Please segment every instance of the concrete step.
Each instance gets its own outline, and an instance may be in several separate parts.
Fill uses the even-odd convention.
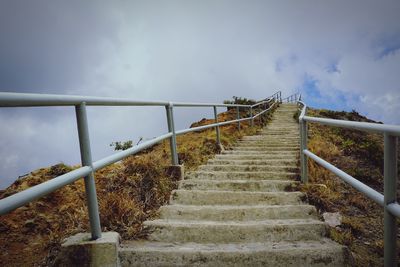
[[[241,191],[255,191],[266,192],[289,191],[293,191],[291,190],[297,186],[297,182],[293,181],[277,180],[220,180],[192,179],[190,180],[183,180],[180,185],[180,189],[191,190],[218,190]]]
[[[174,190],[171,195],[170,204],[199,205],[258,205],[262,204],[269,205],[285,205],[302,204],[303,193],[299,192],[245,192],[233,191],[211,190],[207,191],[203,190]]]
[[[230,160],[269,160],[273,161],[274,160],[279,161],[283,159],[292,160],[296,162],[297,160],[297,154],[293,153],[291,154],[285,154],[281,155],[275,154],[265,154],[261,155],[253,154],[241,154],[243,155],[235,154],[222,154],[216,155],[215,159]]]
[[[259,145],[270,146],[288,146],[290,145],[299,146],[299,140],[283,141],[280,142],[280,141],[276,139],[274,140],[272,139],[268,140],[268,139],[266,140],[245,140],[237,142],[237,145],[244,145],[255,146]]]
[[[243,266],[252,267],[275,266],[322,266],[328,266],[333,267],[346,266],[345,260],[348,256],[348,250],[344,247],[328,239],[324,238],[317,241],[305,241],[250,243],[209,244],[187,243],[174,243],[143,241],[131,241],[123,243],[119,251],[119,255],[121,266],[155,267],[190,266],[218,266],[222,267],[229,266],[238,267]]]
[[[299,134],[299,130],[300,131],[298,128],[286,127],[275,127],[271,129],[269,128],[264,128],[264,129],[257,132],[257,134],[259,134],[271,132],[288,133],[295,134]],[[269,127],[271,126],[266,126]]]
[[[276,118],[272,118],[272,120],[268,123],[266,127],[273,126],[280,126],[287,127],[285,126],[295,127],[299,127],[299,123],[298,123],[293,119],[288,119]]]
[[[246,142],[240,142],[236,144],[235,148],[247,147],[252,148],[256,147],[269,148],[281,148],[285,149],[286,148],[294,148],[298,149],[299,148],[299,144],[291,143],[293,144],[283,143],[267,143],[263,142],[258,143]],[[256,149],[255,151],[257,151]]]
[[[269,124],[263,129],[259,132],[273,131],[281,131],[286,132],[288,131],[297,132],[295,131],[299,132],[299,126],[295,125],[283,125],[273,124]]]
[[[268,124],[265,128],[260,131],[261,132],[265,132],[271,130],[278,131],[282,131],[286,132],[287,131],[299,131],[299,126],[297,125],[285,124],[287,125],[279,124]]]
[[[249,139],[250,138],[244,138],[238,141],[237,142],[237,143],[241,143],[241,142],[258,144],[260,143],[264,143],[268,144],[269,143],[288,144],[296,144],[300,143],[300,138],[296,137],[296,138],[289,137],[291,138],[284,137],[280,137],[283,138],[280,140],[278,135],[265,135],[261,136],[257,136],[257,138],[253,138]]]
[[[282,135],[286,137],[298,137],[299,135],[299,131],[297,130],[269,130],[267,131],[263,131],[259,133],[259,136],[270,135]]]
[[[266,128],[274,126],[287,127],[299,127],[299,123],[292,119],[285,120],[285,119],[278,118],[274,118],[267,124]]]
[[[231,150],[226,150],[221,154],[246,154],[261,155],[265,154],[278,155],[291,155],[289,154],[295,155],[299,154],[299,151],[295,150],[287,150],[283,151],[275,150],[267,150],[269,151],[263,150],[258,151],[244,150],[238,150],[235,149]]]
[[[218,158],[207,161],[207,164],[212,165],[268,165],[283,165],[291,167],[297,167],[297,161],[296,161],[292,158],[273,159],[252,160],[243,160],[223,159]]]
[[[300,143],[300,139],[295,138],[285,139],[279,140],[279,138],[270,136],[272,137],[267,137],[259,140],[255,139],[251,140],[245,140],[243,139],[238,141],[237,144],[245,144],[243,143],[252,144],[264,144],[269,145],[267,144],[283,145],[294,144],[298,145]]]
[[[267,133],[273,131],[277,131],[285,133],[296,133],[298,134],[300,130],[299,129],[298,127],[280,126],[270,126],[272,127],[267,127],[266,130],[261,131],[261,133]]]
[[[279,112],[274,114],[273,117],[280,118],[288,120],[290,120],[290,119],[294,121],[293,116],[295,112],[291,111],[286,111],[282,112]]]
[[[296,219],[274,220],[252,221],[221,221],[177,220],[169,220],[160,219],[156,220],[144,222],[145,230],[150,233],[148,240],[152,241],[177,242],[214,243],[260,242],[294,241],[307,240],[317,240],[326,235],[326,227],[324,223],[318,220],[312,219]]]
[[[280,140],[280,139],[284,140],[288,140],[292,139],[299,140],[299,134],[294,134],[276,133],[269,132],[267,133],[261,133],[258,135],[248,139],[246,140],[255,140],[259,139],[268,140]],[[243,139],[241,140],[245,140],[247,139]]]
[[[267,131],[260,131],[259,134],[260,135],[262,136],[267,134],[268,135],[279,134],[293,136],[298,136],[299,134],[299,130],[297,129],[271,129]]]
[[[299,133],[294,133],[294,132],[289,134],[275,131],[264,131],[266,132],[260,131],[257,135],[249,136],[245,136],[240,140],[249,139],[257,139],[261,138],[265,139],[269,136],[270,137],[275,137],[278,135],[282,135],[284,136],[279,136],[284,140],[288,140],[292,139],[299,138]]]
[[[256,136],[259,138],[250,138],[252,139],[247,138],[243,138],[236,143],[239,143],[244,142],[257,144],[258,143],[279,143],[283,144],[290,143],[298,143],[300,142],[300,138],[296,137],[297,138],[290,138],[282,137],[281,141],[279,138],[279,136],[271,135],[270,136],[266,135],[264,136]]]
[[[236,180],[241,180],[239,179],[247,180],[251,179],[252,180],[287,180],[294,179],[298,174],[295,172],[266,172],[262,171],[258,172],[253,172],[247,171],[243,172],[223,171],[198,171],[194,172],[190,172],[186,174],[185,179],[203,179],[210,180],[208,179],[225,180],[229,179]]]
[[[257,151],[275,151],[279,152],[290,151],[294,151],[298,152],[299,151],[299,147],[281,146],[268,146],[264,147],[258,146],[238,146],[234,147],[234,150],[239,151],[245,150],[248,151],[252,151],[256,152]]]
[[[286,144],[290,144],[292,143],[297,144],[300,142],[300,138],[298,137],[291,137],[287,138],[287,137],[278,138],[278,136],[272,135],[260,135],[258,139],[253,138],[251,139],[243,138],[237,141],[237,143],[247,142],[248,143],[267,143]]]
[[[291,124],[298,124],[298,120],[297,122],[293,117],[293,113],[283,113],[281,114],[277,114],[277,115],[272,117],[273,121],[272,122],[280,123],[282,124],[286,123]]]
[[[169,205],[160,207],[160,219],[199,220],[228,221],[241,221],[254,220],[252,221],[271,219],[305,219],[310,218],[317,219],[317,213],[315,207],[310,205],[282,205],[272,206],[258,205],[260,206],[252,205],[233,206],[229,205],[198,206],[192,205]]]
[[[253,165],[203,165],[198,168],[198,170],[203,171],[227,171],[227,172],[231,171],[248,172],[264,171],[279,172],[279,171],[286,172],[294,172],[298,171],[298,167],[293,167],[282,165],[265,166]]]
[[[277,121],[272,121],[271,123],[266,126],[263,130],[265,131],[265,130],[277,128],[282,129],[299,129],[299,124],[295,123],[296,122],[290,123],[288,122],[284,123]]]

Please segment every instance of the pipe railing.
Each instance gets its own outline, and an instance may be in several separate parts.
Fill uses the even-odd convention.
[[[400,217],[400,206],[397,201],[396,197],[397,181],[397,139],[400,135],[400,126],[396,125],[389,125],[374,123],[360,122],[321,118],[306,116],[307,106],[304,102],[300,101],[301,97],[297,102],[302,111],[299,116],[300,130],[300,148],[301,180],[304,184],[308,182],[308,158],[312,159],[321,166],[333,173],[360,192],[384,208],[384,267],[397,266],[397,250],[396,246],[397,230],[397,224],[396,219]],[[361,182],[308,150],[307,145],[307,139],[308,135],[307,128],[307,123],[316,123],[325,125],[383,134],[384,138],[384,193],[382,194]]]
[[[296,102],[301,101],[301,95],[300,93],[296,93],[294,94],[293,94],[283,99],[281,99],[281,102],[292,103],[298,103]]]
[[[0,92],[0,107],[75,106],[82,167],[7,197],[0,200],[0,215],[8,213],[14,210],[67,185],[72,183],[84,176],[86,198],[89,215],[91,236],[93,240],[97,239],[101,237],[101,229],[96,191],[94,180],[94,172],[104,167],[137,153],[166,139],[170,139],[171,160],[173,165],[179,165],[176,136],[181,134],[208,129],[214,127],[216,130],[216,144],[221,145],[220,131],[219,127],[225,125],[233,123],[238,123],[238,130],[240,130],[240,122],[250,121],[251,126],[254,126],[254,118],[261,116],[277,105],[281,100],[281,93],[277,92],[266,100],[261,101],[253,105],[226,104],[212,103],[168,102],[162,101],[139,101],[127,99],[115,98],[60,95],[14,93]],[[167,120],[168,132],[153,139],[144,142],[133,147],[106,157],[94,162],[92,161],[88,126],[88,121],[86,112],[87,106],[156,106],[165,107]],[[212,107],[216,123],[176,131],[174,120],[174,107]],[[237,109],[237,119],[219,122],[217,110],[218,107],[232,107]],[[250,110],[250,116],[242,118],[240,116],[240,108]],[[253,115],[256,110],[260,112]]]

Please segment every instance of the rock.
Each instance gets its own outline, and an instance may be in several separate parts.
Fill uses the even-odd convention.
[[[326,212],[322,214],[325,222],[327,224],[331,227],[335,227],[341,225],[342,217],[340,213],[338,212],[333,213],[327,212]]]

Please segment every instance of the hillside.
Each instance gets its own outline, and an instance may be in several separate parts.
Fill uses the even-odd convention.
[[[311,160],[309,160],[309,184],[302,186],[302,190],[307,193],[309,202],[315,205],[320,212],[339,212],[342,216],[342,225],[330,229],[330,237],[342,244],[348,245],[352,251],[356,266],[383,266],[383,208],[369,199]],[[383,135],[375,134],[335,127],[329,127],[311,123],[309,127],[309,139],[308,148],[314,153],[364,183],[383,194]],[[339,112],[327,110],[318,110],[312,109],[308,111],[308,115],[318,117],[365,122],[375,122],[355,112]],[[398,196],[400,196],[400,186],[398,186]]]
[[[157,215],[157,209],[168,201],[171,190],[176,187],[176,181],[167,173],[167,167],[170,163],[169,143],[166,141],[97,172],[95,176],[103,231],[118,231],[124,240],[133,239],[146,235],[142,228],[142,222]],[[78,232],[88,231],[88,223],[83,180],[80,180],[30,204],[0,218],[0,262],[6,266],[44,266],[53,263],[62,239]],[[317,207],[321,214],[325,212],[340,212],[343,218],[341,225],[330,229],[331,238],[350,247],[357,266],[383,266],[383,209],[310,160],[309,167],[310,184],[300,186],[300,190],[306,193],[309,202]],[[381,135],[310,124],[309,129],[309,147],[311,151],[368,185],[381,192],[383,191],[383,139]],[[177,138],[179,159],[185,166],[185,170],[194,170],[218,152],[215,142],[215,130],[210,130],[182,135]],[[18,180],[0,194],[0,199],[69,171],[77,167],[59,164],[54,166],[34,171],[22,179]],[[254,134],[266,121],[260,122],[256,120],[257,127],[250,130],[248,123],[241,123],[242,130],[238,133],[236,124],[221,127],[221,138],[224,146],[230,148],[241,136]],[[340,112],[310,109],[307,115],[328,118],[374,122],[354,112]],[[237,118],[233,110],[219,114],[219,121]],[[204,119],[191,125],[192,127],[213,123],[213,120]]]
[[[142,229],[142,222],[155,215],[159,207],[168,201],[170,193],[177,184],[173,177],[168,175],[167,168],[170,164],[170,150],[168,140],[96,172],[95,176],[100,212],[100,218],[103,231],[116,231],[126,240],[138,238],[146,234]],[[76,182],[30,204],[1,217],[0,226],[0,261],[3,266],[48,266],[53,262],[63,239],[76,233],[88,231],[88,220],[85,199],[83,178]],[[177,137],[179,162],[185,165],[185,170],[192,170],[204,163],[218,151],[215,141],[215,132],[214,128],[196,133],[190,133]],[[51,167],[39,169],[16,181],[0,194],[0,199],[13,194],[67,172],[79,166],[68,166],[62,163]],[[267,121],[266,117],[261,121],[257,118],[255,122],[256,127],[250,128],[247,122],[241,122],[241,132],[237,131],[237,123],[221,127],[221,141],[226,149],[242,136],[254,134]],[[236,119],[236,110],[230,110],[218,115],[218,120],[223,121]],[[213,123],[214,120],[203,119],[191,125],[193,127]],[[244,111],[241,116],[246,116]]]

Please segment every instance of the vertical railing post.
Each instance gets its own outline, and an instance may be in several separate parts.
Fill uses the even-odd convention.
[[[93,240],[101,238],[101,229],[97,197],[93,171],[84,178],[86,198],[88,208],[90,224],[91,236]],[[87,115],[86,110],[86,103],[84,102],[79,105],[75,106],[76,115],[79,140],[80,148],[81,160],[82,166],[88,166],[92,168],[92,160],[88,127]]]
[[[304,153],[304,150],[307,149],[307,125],[306,121],[302,118],[300,118],[300,151],[301,171],[301,180],[304,184],[308,182],[308,166],[307,157]]]
[[[179,164],[177,152],[177,146],[175,129],[173,113],[173,105],[174,104],[170,103],[166,106],[165,105],[167,118],[168,130],[172,135],[170,139],[170,143],[171,157],[172,165],[177,165]]]
[[[217,145],[220,145],[221,144],[220,137],[220,132],[219,125],[216,125],[215,130],[216,128],[216,139]],[[217,107],[215,106],[213,106],[215,121],[215,123],[218,123],[218,118]]]
[[[238,121],[240,118],[240,107],[238,106],[236,107],[237,113],[237,117]],[[238,129],[240,132],[240,121],[239,121],[238,122]]]
[[[251,120],[250,121],[251,123],[251,127],[255,126],[254,125],[253,110],[252,105],[250,108],[250,114]]]
[[[396,201],[397,177],[397,137],[389,135],[390,134],[386,133],[384,135],[384,266],[386,267],[393,266],[397,266],[397,251],[396,247],[397,231],[397,226],[396,217],[390,213],[387,209],[387,205],[392,203]]]

